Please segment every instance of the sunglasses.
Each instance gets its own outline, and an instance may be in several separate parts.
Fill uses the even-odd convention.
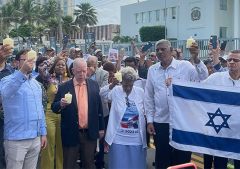
[[[149,55],[149,57],[157,57],[154,55]]]
[[[226,62],[231,62],[231,61],[235,62],[239,62],[240,60],[238,59],[230,58],[226,60],[228,61]]]
[[[128,97],[125,97],[126,101],[126,104],[129,108],[130,106],[130,105]]]

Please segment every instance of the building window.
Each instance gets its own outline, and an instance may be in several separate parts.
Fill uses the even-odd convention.
[[[64,2],[64,6],[67,6],[67,2]]]
[[[136,24],[140,23],[139,22],[139,14],[137,12],[136,17]]]
[[[220,27],[220,36],[218,37],[223,38],[227,38],[227,27]]]
[[[145,22],[146,17],[145,19],[145,13],[142,13],[142,23],[146,23]]]
[[[64,11],[67,11],[67,7],[64,7]]]
[[[149,23],[153,22],[152,21],[152,11],[150,11],[149,14]]]
[[[176,7],[173,7],[172,10],[172,19],[176,19]]]
[[[164,9],[163,10],[163,18],[164,20],[168,18],[167,17],[168,9],[166,8]]]
[[[227,0],[220,0],[220,10],[227,10]]]
[[[160,19],[160,10],[157,10],[156,13],[156,21],[159,21]]]
[[[41,3],[41,0],[38,0],[38,3]]]

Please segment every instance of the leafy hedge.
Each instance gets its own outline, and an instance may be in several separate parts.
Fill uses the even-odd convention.
[[[142,42],[153,41],[157,41],[161,39],[164,39],[165,37],[165,26],[144,26],[139,29],[139,31],[140,37]]]

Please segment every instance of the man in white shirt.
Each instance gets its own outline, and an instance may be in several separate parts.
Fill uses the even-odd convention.
[[[223,72],[219,73],[215,73],[208,77],[203,83],[214,85],[231,86],[240,87],[240,50],[231,50],[229,54],[227,58],[226,57],[228,71]],[[228,160],[227,158],[218,157],[214,157],[214,168],[217,169],[223,168],[227,168],[227,164]],[[240,168],[240,161],[238,160],[234,160],[234,168]]]
[[[150,67],[148,71],[148,76],[146,85],[145,90],[145,111],[147,116],[148,130],[147,128],[149,134],[153,134],[156,151],[155,161],[156,163],[156,168],[168,168],[169,166],[181,164],[185,163],[190,162],[191,156],[191,152],[182,151],[172,148],[169,144],[169,108],[167,98],[169,95],[169,91],[166,85],[166,81],[170,76],[174,79],[179,79],[189,81],[198,81],[205,80],[208,76],[208,71],[205,65],[200,61],[198,57],[199,49],[197,43],[193,43],[193,44],[189,50],[191,54],[191,60],[193,61],[193,65],[187,61],[182,61],[176,60],[172,57],[172,53],[173,49],[169,41],[165,40],[161,40],[156,43],[156,50],[157,56],[160,62]],[[140,55],[144,55],[145,53],[140,52]]]

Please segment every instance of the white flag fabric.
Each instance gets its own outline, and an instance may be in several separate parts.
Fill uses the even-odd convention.
[[[236,87],[216,86],[191,82],[173,81],[170,91],[171,95],[168,100],[170,113],[170,145],[177,149],[194,152],[235,159],[240,159],[240,88]]]

